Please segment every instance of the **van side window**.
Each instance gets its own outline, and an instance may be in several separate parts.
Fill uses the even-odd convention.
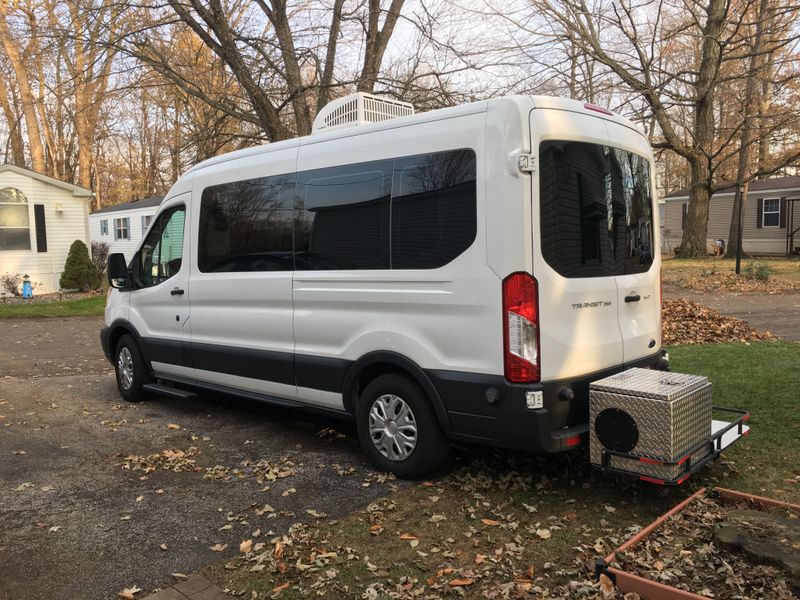
[[[295,174],[288,174],[247,180],[207,187],[202,193],[199,223],[198,265],[200,272],[281,271],[293,271],[293,199],[295,184]]]
[[[182,263],[185,217],[185,207],[179,206],[168,210],[161,214],[149,231],[140,251],[140,268],[138,284],[142,287],[148,287],[160,284],[180,271]]]
[[[540,145],[540,217],[542,254],[548,264],[564,277],[572,278],[614,276],[648,271],[653,261],[653,221],[649,163],[646,158],[620,149],[588,143],[567,141],[546,141]]]
[[[386,160],[312,170],[298,173],[296,200],[295,245],[295,269],[300,270],[354,270],[390,268],[389,248],[390,202],[393,160]]]
[[[395,161],[391,221],[391,261],[393,269],[433,269],[447,264],[467,249],[475,239],[477,223],[476,208],[476,162],[474,150],[455,150],[399,159]]]

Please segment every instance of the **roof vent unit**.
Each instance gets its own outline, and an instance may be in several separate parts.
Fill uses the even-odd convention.
[[[409,103],[399,101],[380,96],[359,92],[329,102],[317,115],[312,126],[312,133],[335,129],[385,121],[414,114],[414,107]]]

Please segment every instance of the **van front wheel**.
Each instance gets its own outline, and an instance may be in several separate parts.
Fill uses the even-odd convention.
[[[125,334],[120,338],[115,351],[115,368],[118,387],[120,394],[128,402],[142,402],[148,393],[142,387],[151,380],[144,358],[138,345],[131,335]]]
[[[418,478],[440,467],[446,458],[449,447],[448,441],[438,424],[434,411],[422,389],[414,382],[400,375],[389,374],[378,377],[367,385],[359,399],[357,407],[357,427],[361,444],[372,463],[379,469],[391,472],[401,478]]]

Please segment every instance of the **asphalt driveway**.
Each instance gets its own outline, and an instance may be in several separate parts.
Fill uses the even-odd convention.
[[[191,573],[209,562],[238,553],[239,543],[260,530],[263,542],[286,530],[294,522],[341,516],[388,492],[398,484],[370,470],[348,425],[218,395],[201,395],[195,402],[160,397],[140,405],[125,404],[118,396],[111,366],[102,358],[98,337],[101,319],[75,318],[60,320],[0,320],[0,600],[55,598],[106,599],[135,584],[146,592],[176,582],[171,573]],[[349,435],[339,436],[331,427]]]

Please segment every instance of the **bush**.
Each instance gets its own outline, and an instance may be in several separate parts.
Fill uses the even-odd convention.
[[[98,274],[100,281],[102,281],[107,271],[108,256],[109,254],[110,248],[109,244],[102,242],[92,242],[91,247],[91,260]]]
[[[754,262],[748,264],[745,268],[745,275],[749,278],[761,281],[768,281],[772,271],[769,265],[763,262]]]
[[[89,256],[89,252],[87,246],[80,240],[75,240],[71,245],[61,278],[59,284],[62,289],[75,289],[83,291],[97,287],[98,283],[98,273]]]
[[[20,287],[22,280],[21,276],[17,274],[6,273],[0,277],[0,287],[14,296],[18,296],[21,294]]]

